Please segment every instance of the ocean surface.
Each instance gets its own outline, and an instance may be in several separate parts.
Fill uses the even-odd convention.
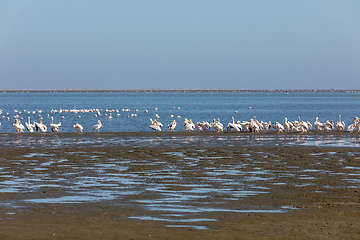
[[[28,92],[22,93],[0,93],[0,108],[2,112],[0,116],[0,133],[10,133],[15,132],[13,126],[14,116],[18,115],[23,125],[31,116],[31,121],[39,122],[40,117],[44,118],[44,122],[48,127],[53,115],[55,123],[61,122],[60,132],[75,132],[73,125],[79,122],[84,128],[84,132],[91,132],[93,127],[100,119],[103,125],[100,131],[105,132],[145,132],[154,131],[149,128],[150,118],[155,119],[155,114],[159,115],[159,120],[164,126],[161,131],[167,131],[166,126],[175,119],[179,124],[175,130],[184,131],[183,122],[185,118],[191,119],[195,122],[206,121],[210,122],[214,119],[219,119],[225,126],[232,121],[232,116],[237,121],[249,120],[255,116],[259,120],[284,123],[284,118],[287,117],[289,121],[297,120],[299,116],[303,120],[313,123],[317,116],[322,123],[329,119],[337,122],[340,114],[347,127],[355,117],[359,116],[360,104],[360,93],[352,92],[313,92],[285,93],[281,92],[241,93],[218,93],[214,92],[194,93],[147,93],[143,92],[139,93],[90,92],[86,93],[62,92]],[[95,116],[96,112],[71,113],[64,110],[82,110],[99,109],[101,116]],[[52,110],[63,110],[62,112],[51,113]],[[110,112],[113,118],[109,119]]]

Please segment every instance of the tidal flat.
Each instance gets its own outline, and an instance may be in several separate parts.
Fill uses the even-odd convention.
[[[218,239],[356,239],[360,237],[360,149],[357,145],[358,134],[348,133],[337,133],[279,134],[274,133],[256,134],[180,133],[88,133],[80,134],[70,133],[50,134],[0,134],[0,239]]]

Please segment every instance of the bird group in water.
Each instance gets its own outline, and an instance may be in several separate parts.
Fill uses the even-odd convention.
[[[280,133],[286,131],[300,132],[304,133],[314,129],[317,131],[323,131],[327,132],[335,130],[340,131],[356,131],[360,132],[360,119],[357,117],[354,118],[351,124],[346,127],[345,123],[341,120],[341,116],[339,116],[339,120],[335,123],[331,119],[320,123],[318,116],[313,123],[301,120],[299,116],[296,121],[288,121],[286,116],[283,123],[277,122],[273,124],[269,121],[259,121],[255,116],[248,121],[235,121],[234,117],[232,117],[232,121],[227,124],[226,127],[221,123],[219,118],[212,121],[211,122],[205,121],[195,123],[190,119],[185,118],[183,124],[185,131],[207,131],[211,130],[218,132],[258,132],[273,129]],[[29,132],[48,132],[48,127],[44,124],[41,110],[35,111],[32,114],[39,114],[39,122],[33,121],[31,124],[30,116],[28,116],[24,126],[20,121],[24,119],[19,116],[20,112],[15,110],[18,114],[13,117],[16,121],[12,124],[16,133],[20,133],[26,130]],[[79,110],[75,109],[69,110],[63,110],[51,110],[50,114],[66,112],[75,113],[94,113],[95,118],[96,117],[102,116],[102,110],[96,109],[84,110],[86,109]],[[150,123],[149,128],[155,131],[162,131],[163,125],[159,120],[160,116],[156,113],[154,119],[150,118],[151,125]],[[61,122],[54,123],[54,117],[48,114],[48,118],[51,118],[51,122],[49,126],[52,132],[59,132],[61,127]],[[112,120],[113,115],[120,116],[119,110],[110,110],[106,109],[104,116]],[[167,130],[174,132],[179,123],[174,119],[167,125]],[[92,129],[95,132],[100,132],[100,128],[104,126],[99,119]],[[84,127],[78,123],[71,126],[78,132],[83,132]],[[135,110],[136,113],[130,114],[126,117],[137,117],[138,110]],[[170,115],[170,118],[176,118],[180,119],[181,116]],[[10,117],[1,116],[1,118],[9,121]],[[123,112],[127,112],[132,111],[129,109],[122,109]],[[145,113],[148,114],[149,110],[145,110]],[[65,117],[61,115],[61,119],[65,119]],[[0,115],[2,115],[2,111],[0,108]],[[81,114],[77,116],[81,119]],[[179,106],[176,110],[180,110]]]
[[[256,116],[248,121],[237,121],[236,123],[234,117],[232,117],[232,122],[228,123],[225,131],[224,126],[220,121],[220,119],[214,119],[210,123],[206,121],[199,122],[195,125],[191,119],[184,119],[184,125],[185,131],[191,131],[195,130],[202,131],[207,131],[211,129],[217,132],[254,132],[254,133],[266,130],[275,129],[279,133],[286,131],[300,132],[304,133],[314,128],[317,131],[323,131],[328,132],[333,130],[342,131],[346,131],[353,132],[356,128],[359,133],[360,131],[360,119],[356,117],[346,129],[344,121],[341,120],[340,114],[338,122],[334,123],[333,120],[328,120],[323,123],[319,121],[318,116],[313,124],[309,121],[301,121],[299,116],[297,121],[289,121],[286,117],[283,124],[278,122],[274,124],[270,122],[258,121]],[[149,127],[155,131],[161,131],[162,123],[156,120],[154,121],[150,119],[151,123]],[[175,131],[175,127],[179,124],[174,120],[166,127],[171,131]]]

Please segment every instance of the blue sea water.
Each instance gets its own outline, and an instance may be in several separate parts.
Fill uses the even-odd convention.
[[[39,114],[43,117],[45,125],[50,123],[50,116],[54,117],[55,124],[61,121],[61,132],[75,132],[73,125],[78,123],[84,126],[84,132],[92,132],[92,127],[100,119],[103,125],[100,131],[107,132],[142,132],[153,131],[149,128],[150,118],[155,119],[155,114],[161,116],[159,120],[164,126],[163,131],[168,131],[165,126],[173,120],[170,116],[174,114],[174,118],[179,124],[175,130],[184,131],[183,122],[185,118],[191,119],[195,122],[208,121],[219,118],[224,125],[232,121],[232,116],[237,121],[249,120],[255,116],[259,120],[283,123],[286,116],[289,121],[297,120],[298,116],[303,120],[313,123],[317,116],[322,123],[328,120],[338,121],[338,116],[342,115],[342,119],[348,126],[355,117],[359,116],[360,104],[360,94],[355,92],[298,92],[284,93],[280,92],[219,93],[214,92],[192,93],[174,93],[170,92],[162,93],[158,92],[154,93],[136,92],[130,93],[108,92],[83,92],[79,93],[69,92],[31,92],[13,93],[0,93],[0,110],[2,108],[0,133],[7,133],[16,132],[13,128],[14,116],[20,112],[23,125],[29,115],[32,121],[39,122]],[[102,116],[94,117],[95,112],[89,113],[49,113],[54,110],[88,109],[100,109]],[[117,112],[112,113],[113,118],[109,119],[105,110],[118,110],[121,115],[117,117]],[[32,112],[42,110],[41,114]],[[127,113],[122,109],[131,109]],[[130,117],[132,113],[138,116]],[[144,113],[147,108],[148,113]],[[62,115],[66,119],[61,119]]]

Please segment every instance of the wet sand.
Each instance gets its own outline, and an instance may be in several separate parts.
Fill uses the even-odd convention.
[[[294,139],[279,140],[271,138],[260,144],[243,138],[237,142],[227,134],[203,133],[184,133],[134,134],[143,139],[141,143],[132,142],[127,133],[73,134],[22,135],[8,134],[0,136],[3,139],[14,138],[13,144],[0,144],[0,239],[216,239],[360,239],[360,148],[298,146],[285,143]],[[200,136],[223,137],[222,142],[211,139],[189,141]],[[115,136],[125,139],[124,143],[110,143]],[[67,144],[55,144],[66,138]],[[337,139],[341,139],[342,134],[335,134]],[[85,141],[95,137],[97,141]],[[161,138],[170,138],[166,143]],[[271,136],[271,133],[258,136]],[[183,145],[178,143],[187,140]]]

